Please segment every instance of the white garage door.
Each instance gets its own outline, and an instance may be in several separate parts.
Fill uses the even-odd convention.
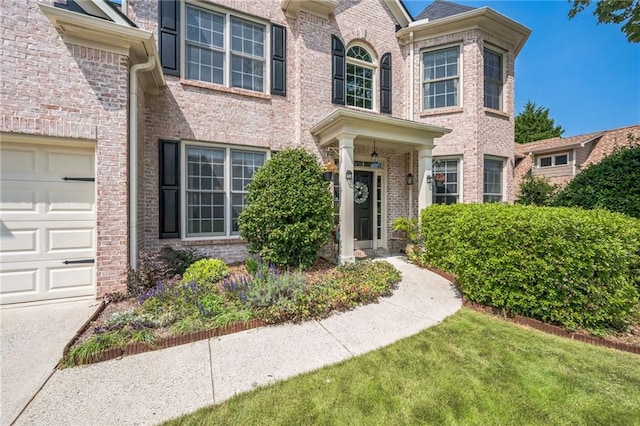
[[[0,147],[1,164],[0,177],[0,304],[34,301],[90,295],[95,295],[96,216],[95,209],[95,164],[93,148],[11,143],[3,143]]]

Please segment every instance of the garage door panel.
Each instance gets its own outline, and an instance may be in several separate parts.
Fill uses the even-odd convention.
[[[94,200],[93,185],[89,184],[65,183],[64,186],[58,185],[53,185],[56,187],[47,189],[47,201],[46,213],[54,214],[70,212],[86,213],[93,214],[95,204]]]
[[[0,256],[11,255],[22,256],[31,254],[34,255],[39,255],[38,240],[39,228],[29,228],[15,229],[11,230],[2,223],[2,231],[0,234],[0,243],[2,247],[2,253]]]
[[[20,145],[4,144],[3,142],[1,161],[2,170],[1,175],[2,179],[21,178],[27,176],[35,176],[39,174],[37,166],[38,154],[38,146]]]
[[[4,220],[15,220],[22,221],[26,220],[41,221],[76,220],[94,220],[96,215],[95,210],[95,195],[93,182],[42,182],[11,180],[3,180],[0,186],[0,218]]]
[[[64,292],[73,292],[85,289],[93,289],[95,273],[95,269],[93,265],[65,265],[60,267],[58,266],[47,268],[48,278],[48,291],[57,293]]]
[[[22,215],[25,214],[29,214],[33,215],[38,213],[37,209],[38,207],[37,198],[38,191],[33,189],[25,188],[11,188],[3,181],[0,187],[0,212],[14,213]]]
[[[42,223],[30,221],[26,222],[3,222],[3,230],[0,241],[2,248],[0,255],[0,262],[28,262],[50,260],[75,260],[91,258],[95,258],[95,223],[91,221],[63,221]]]
[[[38,294],[40,277],[38,268],[31,268],[21,269],[19,266],[17,269],[4,271],[0,272],[0,297],[29,296],[33,297],[33,296]]]
[[[70,253],[80,251],[84,252],[88,250],[92,251],[94,246],[94,240],[95,238],[93,226],[82,228],[48,229],[47,242],[47,254],[58,253]]]
[[[80,152],[61,149],[48,151],[47,160],[47,169],[46,171],[49,176],[62,178],[63,177],[92,177],[95,175],[94,166],[93,152]]]

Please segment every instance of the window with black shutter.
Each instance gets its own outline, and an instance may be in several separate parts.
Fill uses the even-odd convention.
[[[180,8],[180,2],[176,0],[159,0],[159,14],[159,43],[160,59],[164,73],[169,75],[180,76],[179,50],[180,40],[179,34]]]
[[[271,42],[272,46],[271,53],[271,93],[277,95],[286,96],[286,28],[280,25],[272,24],[271,28],[272,32]]]
[[[332,34],[332,103],[344,105],[345,103],[345,69],[346,65],[345,58],[345,48],[343,42],[336,36]]]
[[[392,113],[392,81],[391,54],[390,52],[383,55],[380,62],[380,111],[384,113]]]

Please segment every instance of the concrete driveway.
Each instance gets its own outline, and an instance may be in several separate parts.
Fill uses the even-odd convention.
[[[0,425],[10,425],[31,399],[39,390],[54,370],[62,355],[63,348],[97,308],[99,303],[95,300],[76,300],[70,301],[59,301],[43,304],[28,304],[9,305],[0,309],[0,325],[1,329],[0,348],[0,409]]]

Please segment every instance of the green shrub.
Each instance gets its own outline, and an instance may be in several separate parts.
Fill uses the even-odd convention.
[[[638,220],[602,210],[587,211],[578,209],[503,205],[454,205],[450,206],[432,206],[421,211],[421,223],[425,249],[418,257],[420,262],[456,274],[465,297],[475,302],[572,328],[586,328],[596,332],[611,329],[623,329],[638,318],[640,281],[640,224]]]
[[[557,185],[551,184],[548,179],[542,176],[538,176],[526,175],[520,185],[518,198],[516,201],[517,204],[530,205],[545,206],[550,205],[553,201],[556,193],[558,189]]]
[[[213,259],[202,259],[189,266],[184,273],[181,282],[183,284],[193,282],[195,282],[200,285],[214,285],[219,281],[228,275],[229,271],[227,265],[221,260],[211,258]]]
[[[258,270],[259,265],[258,260],[252,257],[248,257],[245,261],[245,268],[247,272],[248,273],[252,275],[256,273]]]
[[[160,282],[169,281],[177,275],[182,275],[189,265],[204,257],[191,249],[176,249],[166,246],[159,250],[151,252],[143,252],[138,259],[137,269],[129,271],[127,286],[130,295],[137,296],[155,286]]]
[[[578,174],[558,195],[553,205],[570,207],[574,206],[588,209],[601,208],[625,214],[640,219],[640,146],[621,148],[597,164],[590,165]]]
[[[253,180],[248,186],[247,203],[238,220],[241,236],[248,241],[248,249],[250,253],[258,253],[265,261],[284,266],[308,266],[316,259],[318,251],[327,243],[332,227],[332,198],[315,157],[300,148],[280,151],[255,173]]]

